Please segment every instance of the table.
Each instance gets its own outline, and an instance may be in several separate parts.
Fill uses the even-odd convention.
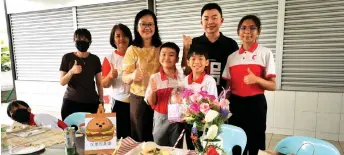
[[[64,155],[65,153],[65,146],[64,144],[60,144],[58,145],[52,146],[41,151],[31,154],[29,155],[56,155]],[[77,151],[79,155],[83,155],[84,153],[84,146],[85,136],[78,136],[80,137],[76,137],[76,145]],[[5,152],[1,151],[1,154],[4,155],[10,155],[9,151],[7,149]]]

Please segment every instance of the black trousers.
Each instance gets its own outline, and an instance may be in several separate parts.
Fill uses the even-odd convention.
[[[139,142],[148,141],[153,141],[153,136],[152,132],[153,128],[153,118],[154,112],[150,106],[144,101],[144,97],[135,95],[134,94],[130,94],[130,112],[131,132],[131,136],[134,140]]]
[[[124,138],[131,136],[131,132],[130,117],[130,104],[116,100],[112,98],[113,106],[111,111],[116,113],[116,126],[117,138],[120,139],[121,137]]]
[[[265,150],[265,136],[266,126],[267,104],[266,99],[264,94],[257,95],[248,97],[242,97],[232,94],[231,93],[230,102],[230,110],[233,115],[229,118],[228,123],[239,127],[243,129],[247,136],[247,144],[244,153],[246,155],[247,153],[250,155],[258,155],[258,149]]]
[[[63,121],[67,116],[68,116],[73,113],[78,112],[82,112],[97,113],[98,108],[99,104],[99,102],[91,103],[83,103],[69,100],[64,98],[61,110],[61,116]]]

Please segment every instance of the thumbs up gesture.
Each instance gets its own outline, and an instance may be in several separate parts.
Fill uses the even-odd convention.
[[[143,71],[140,69],[138,68],[134,71],[133,76],[133,80],[137,82],[142,80],[144,77]]]
[[[248,76],[247,74],[244,78],[244,82],[247,84],[256,84],[257,82],[257,77],[250,69],[249,67],[247,70],[248,72]]]
[[[189,49],[192,43],[192,38],[189,36],[183,35],[183,44],[184,48]]]
[[[111,79],[119,77],[118,76],[118,70],[114,67],[112,63],[110,63],[111,70],[110,71],[110,77]]]
[[[71,73],[74,74],[80,74],[82,71],[82,66],[81,65],[77,65],[77,60],[75,60],[75,62],[71,70]]]

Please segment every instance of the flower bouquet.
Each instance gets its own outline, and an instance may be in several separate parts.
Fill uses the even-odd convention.
[[[214,95],[210,95],[207,91],[201,91],[197,93],[185,88],[181,95],[183,100],[184,109],[185,109],[182,115],[182,119],[189,124],[193,125],[191,138],[195,147],[198,152],[202,154],[206,153],[207,155],[223,154],[222,138],[218,136],[221,132],[220,128],[223,123],[231,116],[229,109],[229,102],[226,97],[228,90],[224,90],[220,95],[217,100]],[[204,134],[202,136],[198,135],[198,131],[200,131]]]

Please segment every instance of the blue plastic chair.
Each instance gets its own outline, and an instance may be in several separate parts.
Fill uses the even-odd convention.
[[[340,153],[336,147],[330,143],[326,141],[314,138],[301,136],[292,136],[284,139],[279,142],[278,143],[275,148],[275,151],[285,154],[289,154],[291,153],[299,155],[340,155]]]
[[[243,154],[243,152],[246,146],[247,141],[247,137],[245,132],[244,131],[244,130],[239,127],[231,125],[225,124],[224,123],[221,127],[222,132],[218,135],[223,139],[223,146],[224,150],[228,155],[232,155],[232,148],[237,145],[241,147],[241,154]]]
[[[84,133],[85,131],[85,125],[82,123],[85,123],[85,116],[86,114],[90,114],[91,113],[83,112],[78,112],[71,114],[65,118],[64,122],[70,127],[75,126],[73,127],[77,127],[77,132],[81,132]],[[81,127],[81,131],[80,129]]]

